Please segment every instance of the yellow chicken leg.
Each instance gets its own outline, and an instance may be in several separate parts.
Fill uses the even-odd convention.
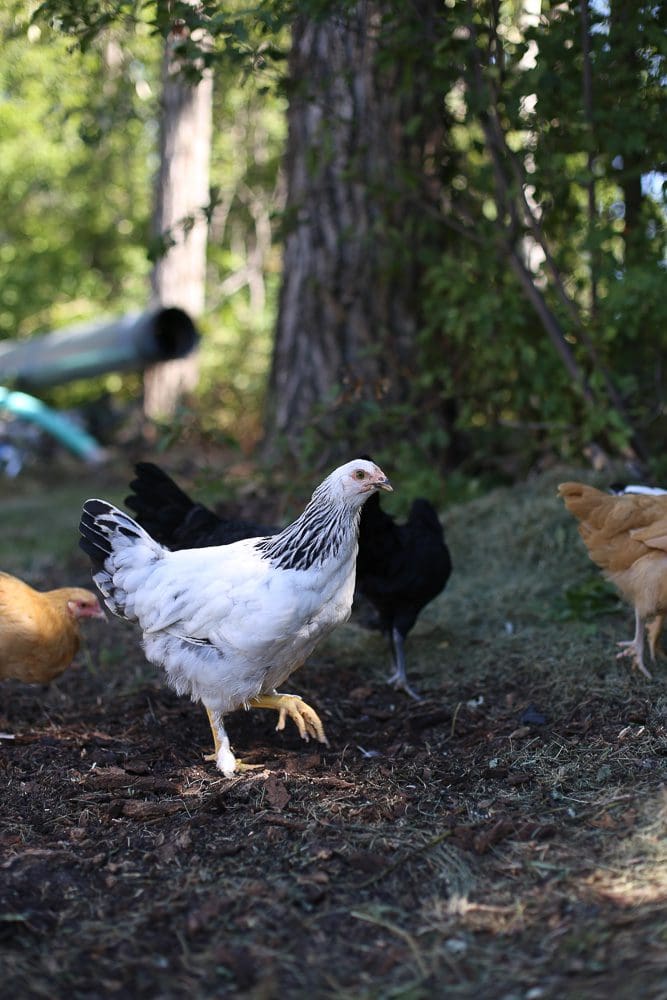
[[[206,707],[206,711],[214,740],[214,755],[209,755],[204,759],[215,760],[216,758],[221,745],[221,739],[219,733],[215,715],[211,710]]]
[[[279,717],[276,730],[284,729],[287,715],[294,721],[302,738],[307,741],[311,736],[320,742],[328,745],[328,741],[325,735],[322,723],[315,711],[298,696],[274,692],[270,694],[263,694],[251,699],[248,707],[273,709],[279,712]]]

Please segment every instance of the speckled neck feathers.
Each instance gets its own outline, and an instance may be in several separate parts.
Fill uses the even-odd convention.
[[[261,539],[256,546],[276,568],[306,570],[321,566],[330,559],[336,559],[344,550],[357,545],[361,507],[354,507],[329,495],[326,480],[314,493],[303,513],[279,534]]]

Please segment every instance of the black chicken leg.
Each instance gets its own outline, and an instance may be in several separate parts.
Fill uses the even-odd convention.
[[[402,690],[412,698],[417,701],[422,701],[420,695],[411,687],[407,679],[403,637],[395,625],[389,635],[389,639],[394,669],[393,673],[388,679],[388,683],[393,684],[394,688],[398,690]]]

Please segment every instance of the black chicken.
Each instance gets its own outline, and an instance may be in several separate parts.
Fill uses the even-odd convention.
[[[373,495],[363,506],[360,526],[356,584],[357,589],[377,610],[381,627],[389,639],[394,671],[389,681],[415,699],[420,698],[407,681],[404,647],[404,641],[423,608],[445,588],[452,569],[450,556],[436,511],[428,501],[417,498],[413,503],[407,521],[401,525],[381,507],[378,495]],[[152,463],[140,462],[135,466],[136,476],[129,485],[133,492],[124,502],[134,512],[139,523],[159,542],[173,549],[196,548],[230,543],[243,538],[270,535],[278,532],[280,528],[221,516],[193,500],[161,469]]]
[[[282,530],[277,526],[269,526],[220,516],[205,506],[192,500],[162,469],[150,462],[140,462],[135,465],[136,478],[129,483],[133,493],[125,499],[125,505],[135,512],[137,520],[154,539],[173,550],[206,547],[232,543],[245,538],[273,535]]]
[[[408,683],[405,664],[404,641],[424,607],[443,591],[452,570],[450,554],[444,539],[443,529],[433,506],[425,499],[414,499],[406,523],[400,524],[382,508],[376,497],[371,497],[364,507],[372,506],[367,514],[362,512],[360,528],[356,583],[358,591],[371,602],[378,612],[382,630],[388,636],[394,669],[389,681],[418,701],[418,696]]]

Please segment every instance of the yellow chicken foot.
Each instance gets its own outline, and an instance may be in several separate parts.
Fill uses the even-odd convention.
[[[240,772],[247,770],[264,769],[264,764],[252,764],[236,759],[235,760],[234,774]],[[215,752],[210,754],[205,754],[203,758],[204,762],[217,762],[217,756]],[[232,775],[227,775],[225,776],[229,777]]]
[[[226,777],[230,777],[235,772],[246,770],[262,769],[263,765],[259,764],[250,764],[236,759],[231,751],[229,741],[222,725],[222,716],[214,713],[207,708],[206,709],[214,741],[214,753],[205,755],[204,760],[208,762],[215,762]]]
[[[632,640],[619,642],[617,645],[624,647],[621,652],[617,654],[617,659],[628,657],[632,658],[632,668],[636,669],[650,680],[652,676],[645,665],[643,657],[644,653],[644,624],[642,619],[638,612],[635,613],[636,626],[635,635]]]
[[[322,723],[315,711],[298,696],[274,692],[273,694],[265,694],[257,696],[249,701],[249,707],[275,709],[279,714],[276,730],[281,730],[285,728],[286,719],[287,715],[294,721],[302,738],[307,741],[311,736],[320,742],[328,745],[328,741],[325,735]]]

